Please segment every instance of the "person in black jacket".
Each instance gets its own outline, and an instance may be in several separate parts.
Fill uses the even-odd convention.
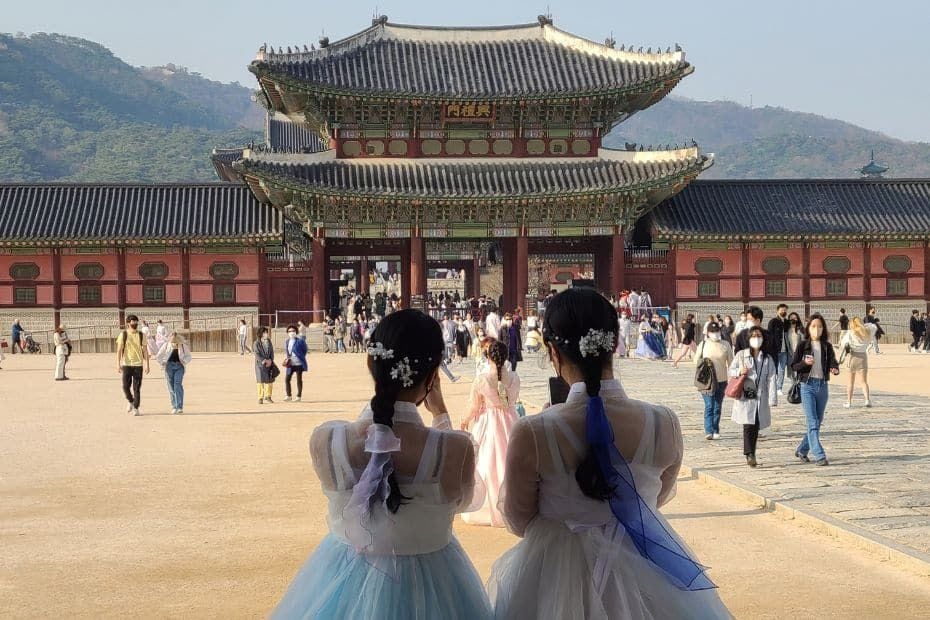
[[[877,329],[875,339],[872,345],[874,348],[876,355],[880,355],[879,342],[881,338],[884,334],[884,330],[880,327],[880,320],[877,316],[877,310],[874,306],[868,309],[867,315],[864,319],[864,323],[871,323],[876,325]]]
[[[768,324],[772,358],[776,365],[776,380],[778,395],[782,394],[789,353],[791,349],[788,339],[788,330],[790,325],[787,318],[788,306],[784,303],[777,305],[776,316],[771,319]]]
[[[742,330],[735,336],[734,353],[749,348],[749,329],[756,326],[761,327],[764,316],[763,311],[758,307],[752,306],[747,309],[746,316],[747,328]],[[771,336],[768,330],[763,329],[764,344],[763,348],[766,353],[775,359],[777,356],[777,351],[773,352]]]
[[[912,335],[912,343],[909,347],[909,351],[915,352],[918,351],[920,340],[924,333],[924,322],[920,317],[920,312],[916,309],[912,311],[909,328]]]
[[[834,349],[830,342],[825,320],[821,315],[815,313],[809,320],[805,330],[804,339],[796,349],[792,362],[792,369],[796,372],[800,385],[801,405],[806,419],[807,431],[795,451],[795,456],[806,463],[813,459],[815,464],[824,466],[829,464],[820,439],[820,432],[828,399],[828,383],[831,375],[839,375],[839,367]]]

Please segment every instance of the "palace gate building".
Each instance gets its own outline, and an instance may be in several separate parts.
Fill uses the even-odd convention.
[[[694,70],[679,48],[634,50],[608,40],[602,45],[561,31],[545,15],[532,24],[505,27],[451,28],[397,25],[382,17],[357,35],[309,49],[262,47],[250,68],[257,78],[259,101],[268,109],[264,143],[215,151],[212,157],[220,182],[188,184],[0,184],[0,331],[16,316],[37,330],[62,321],[71,325],[118,322],[130,311],[179,323],[203,316],[243,316],[298,309],[319,320],[347,281],[364,293],[372,271],[393,279],[406,306],[422,307],[430,270],[440,267],[465,274],[465,293],[478,296],[489,261],[501,263],[504,307],[523,305],[545,291],[530,287],[529,266],[534,256],[558,265],[546,279],[586,266],[603,292],[648,288],[655,303],[693,312],[737,311],[751,301],[771,310],[782,300],[798,311],[862,314],[865,304],[877,305],[884,324],[905,324],[911,308],[926,309],[930,285],[930,180],[882,179],[886,169],[870,161],[861,179],[761,181],[694,181],[714,160],[696,146],[605,148],[604,136],[629,116],[657,102]]]

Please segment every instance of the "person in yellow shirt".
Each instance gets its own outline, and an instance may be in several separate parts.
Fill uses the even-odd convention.
[[[136,416],[140,415],[141,386],[143,375],[143,367],[146,374],[150,371],[148,350],[144,343],[144,337],[138,329],[139,318],[134,315],[128,315],[126,322],[126,327],[116,339],[117,351],[117,370],[122,376],[122,385],[124,394],[128,403],[126,411]]]

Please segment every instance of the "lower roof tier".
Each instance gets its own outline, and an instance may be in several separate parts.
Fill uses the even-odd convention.
[[[337,160],[332,151],[308,155],[286,156],[245,151],[242,158],[233,165],[250,183],[305,193],[394,200],[413,199],[424,201],[470,201],[511,199],[521,201],[610,193],[645,192],[676,184],[683,179],[689,180],[712,164],[712,155],[703,155],[696,146],[677,150],[649,152],[600,150],[598,157],[563,159],[379,159]]]
[[[684,191],[670,198],[651,213],[654,234],[658,240],[687,242],[692,240],[749,241],[776,238],[786,240],[825,239],[874,239],[878,240],[923,239],[930,237],[930,179],[806,179],[802,180],[765,180],[695,181]]]

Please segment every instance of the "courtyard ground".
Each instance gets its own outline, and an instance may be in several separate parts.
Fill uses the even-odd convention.
[[[7,357],[0,378],[0,618],[74,618],[262,618],[282,594],[287,583],[325,533],[325,501],[309,464],[306,440],[315,426],[326,420],[356,416],[371,391],[361,355],[313,355],[303,404],[284,403],[281,380],[275,387],[275,404],[257,405],[251,359],[232,354],[196,354],[185,381],[188,394],[184,416],[172,416],[159,368],[144,380],[142,417],[126,415],[112,355],[76,355],[69,367],[70,382],[53,382],[51,355]],[[676,499],[663,511],[706,566],[737,618],[817,617],[922,617],[930,604],[930,580],[712,490],[693,480],[682,479]],[[516,540],[503,530],[467,526],[456,520],[457,533],[483,577],[493,561]],[[637,397],[654,389],[656,374],[623,371],[628,392]],[[454,416],[464,406],[469,384],[443,385]],[[930,365],[925,366],[912,380],[919,386]],[[526,375],[544,372],[526,364]],[[881,410],[879,414],[893,420],[894,410]],[[678,376],[668,367],[656,366],[671,377]],[[903,380],[907,368],[894,372]]]

